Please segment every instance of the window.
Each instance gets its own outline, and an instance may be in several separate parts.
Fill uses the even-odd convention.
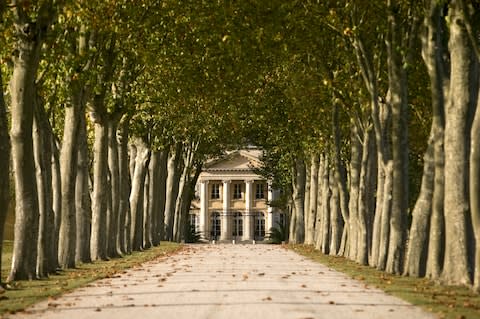
[[[220,184],[216,183],[214,183],[213,185],[212,183],[211,194],[211,199],[220,199]]]
[[[265,236],[265,218],[264,213],[259,212],[254,214],[254,235],[256,240],[263,240],[263,239]]]
[[[235,237],[239,237],[243,236],[243,217],[241,213],[237,212],[235,212],[233,218],[233,230],[232,235]]]
[[[263,199],[265,198],[264,191],[264,183],[257,183],[259,184],[254,184],[256,185],[256,189],[255,198],[258,199]]]
[[[210,237],[212,240],[216,240],[220,237],[221,231],[221,224],[220,213],[218,212],[214,212],[211,214],[210,223],[210,227],[211,225],[210,232]]]
[[[234,185],[233,199],[241,199],[242,197],[242,184],[236,183]]]

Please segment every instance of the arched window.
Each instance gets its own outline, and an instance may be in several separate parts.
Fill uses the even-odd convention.
[[[233,228],[232,233],[233,237],[239,237],[243,236],[243,217],[241,213],[239,212],[235,212],[233,215]]]
[[[254,216],[254,234],[255,240],[263,240],[265,236],[265,217],[264,213],[260,212],[256,212]]]
[[[218,212],[213,212],[211,213],[210,224],[210,239],[215,240],[216,240],[220,237],[221,231],[221,222],[220,213]]]

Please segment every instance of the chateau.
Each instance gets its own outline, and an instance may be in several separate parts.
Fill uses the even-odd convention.
[[[249,149],[230,152],[223,157],[207,162],[197,182],[195,198],[192,202],[190,213],[190,222],[205,240],[245,242],[262,241],[270,229],[278,223],[285,224],[285,214],[267,205],[278,195],[278,191],[272,190],[269,182],[255,172],[255,168],[260,166],[259,158],[263,151],[256,149]]]

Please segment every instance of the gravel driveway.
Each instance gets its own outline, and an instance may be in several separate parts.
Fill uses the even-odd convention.
[[[97,281],[84,288],[78,289],[55,300],[49,300],[38,304],[26,312],[8,316],[7,318],[89,319],[98,318],[130,319],[167,318],[179,319],[204,318],[292,318],[296,319],[319,318],[335,319],[340,318],[435,318],[435,316],[355,280],[278,246],[268,245],[192,245],[182,252],[172,256],[147,263],[140,267],[132,269],[116,277]]]

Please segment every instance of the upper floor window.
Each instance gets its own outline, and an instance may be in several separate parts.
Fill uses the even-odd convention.
[[[263,199],[265,198],[264,189],[264,185],[263,183],[254,184],[256,185],[255,199]]]
[[[241,199],[242,197],[242,184],[236,183],[234,184],[233,195],[233,199]]]
[[[216,183],[214,183],[212,184],[211,193],[211,199],[220,199],[220,184]]]

